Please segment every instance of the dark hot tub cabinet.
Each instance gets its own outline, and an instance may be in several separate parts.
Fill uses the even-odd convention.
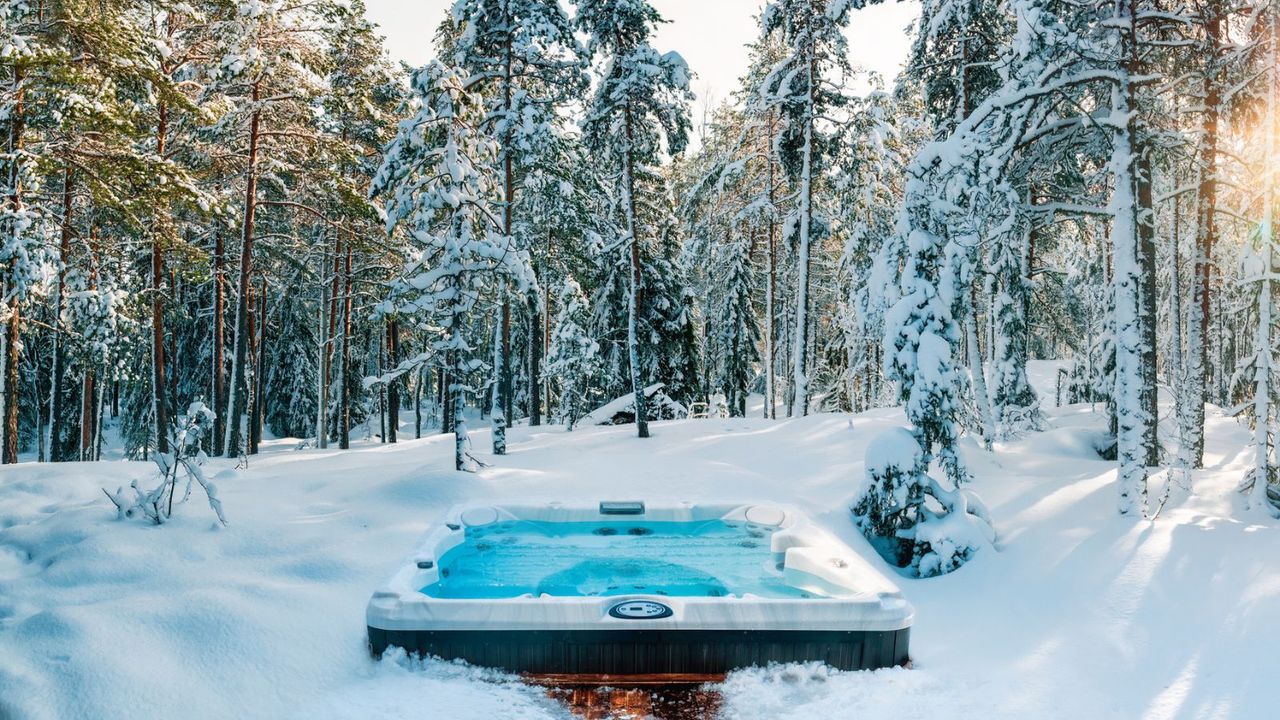
[[[640,503],[601,503],[589,505],[550,504],[542,505],[489,505],[454,508],[386,585],[373,594],[367,608],[368,642],[375,657],[394,646],[422,656],[435,656],[532,675],[717,675],[739,668],[772,663],[820,661],[840,670],[874,669],[906,664],[913,610],[895,585],[855,551],[793,509],[774,505],[683,503],[656,505]],[[649,523],[722,520],[767,530],[772,561],[760,568],[798,591],[794,597],[761,597],[748,592],[715,597],[666,595],[659,592],[573,596],[532,595],[494,598],[438,598],[422,592],[440,579],[440,557],[465,541],[468,529],[518,522],[595,523],[617,519],[619,515],[639,516]]]

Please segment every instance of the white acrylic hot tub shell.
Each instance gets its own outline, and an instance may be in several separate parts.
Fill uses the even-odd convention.
[[[914,612],[897,587],[856,552],[792,508],[768,503],[746,504],[679,503],[648,504],[643,515],[601,515],[598,505],[553,503],[541,505],[499,504],[459,506],[450,511],[443,522],[428,532],[417,550],[383,588],[374,593],[367,607],[367,626],[390,631],[403,631],[672,629],[694,630],[893,631],[909,627]],[[592,522],[633,519],[649,522],[722,519],[752,522],[777,528],[772,537],[772,551],[784,558],[783,574],[789,584],[830,596],[806,598],[765,598],[751,595],[716,597],[672,597],[639,593],[599,597],[528,596],[497,599],[440,599],[423,594],[419,589],[437,581],[440,557],[464,540],[464,528],[511,520],[559,522]],[[632,600],[654,600],[672,609],[670,618],[635,620],[610,617],[609,608]],[[433,563],[429,569],[419,568],[420,561]]]

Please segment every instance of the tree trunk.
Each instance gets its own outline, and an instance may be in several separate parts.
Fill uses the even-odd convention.
[[[1157,431],[1159,413],[1158,400],[1156,251],[1152,168],[1148,146],[1144,143],[1139,156],[1135,158],[1138,231],[1140,271],[1139,301],[1142,330],[1142,387],[1141,394],[1143,409],[1149,420],[1144,429],[1145,464],[1152,468],[1160,463]]]
[[[453,432],[453,414],[454,410],[450,387],[452,381],[450,368],[447,362],[440,367],[437,374],[437,387],[436,391],[437,401],[441,414],[441,423],[440,430],[441,434],[447,434]]]
[[[225,258],[224,235],[215,228],[214,233],[213,274],[213,345],[211,354],[212,358],[212,392],[213,410],[215,414],[214,433],[211,443],[213,454],[222,454],[226,417],[225,338]]]
[[[492,447],[495,455],[506,455],[506,428],[513,418],[512,385],[512,367],[510,361],[510,331],[511,313],[509,292],[504,290],[501,295],[501,331],[499,341],[500,346],[495,355],[495,382],[493,388],[493,401],[491,405]],[[503,234],[511,239],[513,229],[513,204],[515,191],[513,158],[514,148],[514,123],[508,121],[502,141],[503,176]],[[505,35],[502,82],[503,112],[509,115],[512,110],[513,59],[512,36],[510,25],[512,21],[507,3],[503,3]]]
[[[529,426],[540,426],[542,422],[543,380],[541,373],[541,367],[543,347],[545,340],[545,321],[536,301],[531,304],[529,332],[529,421]]]
[[[503,347],[503,338],[507,332],[503,320],[504,318],[500,316],[495,323],[492,336],[493,350],[493,363],[496,371],[493,377],[493,381],[489,389],[489,409],[492,420],[493,437],[492,442],[494,455],[506,455],[506,448],[503,414],[504,410],[502,406],[503,392],[501,387],[503,374],[501,370],[504,356]],[[505,300],[502,308],[506,309]]]
[[[96,428],[98,420],[97,416],[96,389],[96,378],[92,369],[86,369],[83,375],[81,394],[81,423],[79,437],[78,457],[82,461],[91,461],[96,459],[96,447],[94,441],[97,436]]]
[[[250,341],[247,353],[248,366],[254,369],[246,374],[246,385],[248,396],[247,408],[246,441],[246,454],[250,455],[258,453],[254,429],[254,422],[256,415],[257,393],[256,385],[258,348],[257,312],[258,304],[255,288],[250,284],[250,306],[247,321],[247,333]]]
[[[64,171],[62,201],[63,208],[59,249],[60,263],[53,306],[53,360],[51,382],[51,425],[50,460],[56,462],[72,459],[70,437],[64,425],[67,412],[64,382],[66,371],[66,351],[64,337],[67,329],[63,327],[62,314],[66,301],[66,275],[70,260],[70,250],[73,216],[73,172],[69,165]]]
[[[1147,425],[1153,421],[1145,412],[1142,395],[1144,377],[1142,345],[1144,341],[1140,302],[1141,271],[1137,187],[1134,169],[1137,151],[1133,77],[1137,74],[1136,15],[1135,0],[1117,0],[1113,23],[1119,36],[1120,54],[1124,64],[1111,90],[1111,117],[1119,119],[1111,128],[1114,215],[1111,230],[1113,291],[1115,322],[1115,388],[1117,453],[1119,464],[1119,510],[1121,514],[1145,514],[1147,493],[1147,452],[1144,444],[1148,436]]]
[[[1201,56],[1206,64],[1203,80],[1204,99],[1201,117],[1201,131],[1197,154],[1200,177],[1197,189],[1197,218],[1191,302],[1200,316],[1187,324],[1187,376],[1185,386],[1187,408],[1188,454],[1192,468],[1203,468],[1205,405],[1208,400],[1209,340],[1211,336],[1212,304],[1213,253],[1217,242],[1216,224],[1218,129],[1222,101],[1219,89],[1218,62],[1222,19],[1213,4],[1206,4],[1205,33],[1207,48]]]
[[[772,211],[776,202],[776,171],[775,156],[771,142],[767,142],[765,151],[768,165],[768,195],[771,209],[768,232],[768,274],[766,294],[766,382],[764,412],[764,418],[776,419],[776,376],[775,302],[777,287],[777,229],[776,212]],[[769,137],[776,137],[775,114],[771,111],[769,117],[770,128]]]
[[[971,284],[970,291],[971,302],[969,315],[965,330],[968,357],[973,391],[978,410],[984,449],[991,451],[996,430],[989,398],[983,364],[983,359],[978,340],[978,309],[976,288]]]
[[[649,438],[646,402],[639,361],[638,308],[640,302],[642,266],[637,224],[634,191],[634,161],[632,147],[634,132],[630,107],[625,112],[626,156],[624,160],[627,222],[630,245],[630,284],[628,296],[628,349],[634,411],[638,437]]]
[[[511,366],[509,360],[510,336],[510,307],[507,290],[503,289],[501,307],[494,339],[495,350],[494,355],[495,372],[493,385],[491,389],[491,406],[492,450],[495,455],[506,455],[506,431],[511,405]]]
[[[791,416],[807,416],[809,409],[808,360],[809,343],[810,265],[813,182],[813,119],[814,105],[813,84],[816,78],[814,59],[811,54],[808,60],[807,67],[809,85],[803,138],[799,218],[800,222],[797,267],[797,291],[793,367],[794,395],[792,399]]]
[[[265,404],[265,340],[267,328],[266,308],[267,304],[267,288],[266,279],[262,278],[257,298],[258,308],[256,314],[257,330],[256,334],[251,333],[256,339],[254,357],[254,385],[252,409],[250,414],[251,426],[251,454],[257,454],[262,439]]]
[[[230,415],[226,430],[225,453],[227,457],[239,457],[244,440],[243,424],[247,401],[246,369],[248,346],[251,340],[248,334],[248,322],[254,238],[254,225],[256,209],[257,168],[260,134],[261,110],[256,108],[250,120],[249,137],[249,149],[242,238],[235,331],[235,337],[229,407]],[[256,104],[260,98],[260,81],[252,85],[252,101]]]
[[[387,385],[388,431],[388,442],[397,443],[399,420],[401,379],[398,377]],[[390,318],[387,327],[388,336],[387,341],[388,364],[391,371],[395,371],[399,363],[399,327],[397,318]]]
[[[317,403],[315,423],[316,439],[316,447],[321,448],[327,447],[327,407],[329,359],[328,348],[331,336],[328,331],[329,298],[327,296],[328,282],[324,275],[328,265],[327,247],[321,254],[318,277],[319,281],[318,324],[319,341],[318,345],[319,363],[317,378],[316,399]]]
[[[9,295],[9,315],[5,341],[4,364],[4,435],[0,463],[11,464],[18,462],[19,436],[19,414],[21,397],[19,367],[21,352],[21,319],[19,261],[16,255],[10,262]],[[10,137],[9,142],[10,153],[16,158],[22,152],[25,129],[25,107],[24,69],[20,63],[14,64],[12,85],[14,92],[14,101],[9,114]],[[18,163],[14,161],[10,181],[11,194],[9,200],[14,215],[23,211],[23,191]]]
[[[342,351],[339,376],[340,390],[339,447],[344,450],[350,448],[350,416],[351,390],[349,380],[351,358],[350,345],[352,330],[352,280],[351,276],[352,256],[352,243],[346,243],[343,265],[342,332]]]
[[[454,366],[451,374],[456,374],[458,378],[453,380],[449,387],[452,410],[452,428],[455,438],[455,471],[462,471],[467,468],[466,457],[466,447],[468,431],[465,419],[465,402],[463,394],[463,383],[458,381],[463,377],[463,368]],[[456,356],[462,353],[458,350],[453,350],[449,353]],[[455,339],[458,333],[455,329]]]
[[[1254,434],[1254,452],[1253,485],[1249,501],[1251,507],[1261,509],[1273,504],[1269,495],[1274,477],[1274,421],[1271,402],[1274,344],[1272,328],[1273,310],[1275,183],[1274,172],[1265,172],[1263,187],[1263,217],[1259,232],[1261,246],[1260,271],[1258,281],[1258,324],[1255,337],[1254,397],[1253,408]],[[1277,92],[1277,45],[1280,41],[1276,15],[1270,14],[1266,81],[1268,85],[1265,119],[1262,129],[1266,142],[1264,165],[1269,171],[1276,161],[1276,134]]]
[[[388,441],[389,387],[383,386],[378,389],[379,430],[379,442],[385,445]],[[367,349],[374,354],[376,364],[375,373],[377,377],[381,377],[385,374],[387,366],[387,338],[384,332],[372,339],[372,347]],[[368,329],[365,336],[368,337]]]
[[[168,411],[166,399],[166,365],[164,315],[165,308],[164,285],[164,250],[165,234],[168,230],[167,224],[161,222],[152,228],[151,259],[152,369],[152,401],[155,424],[157,452],[168,453]],[[168,109],[166,103],[162,102],[158,105],[158,122],[156,135],[157,157],[164,157],[168,128]]]
[[[424,385],[427,378],[426,366],[420,366],[417,373],[418,376],[413,389],[415,425],[415,439],[421,439],[422,435],[422,414],[421,407]]]
[[[325,437],[321,447],[327,447],[331,432],[329,421],[331,417],[329,400],[335,380],[334,375],[334,362],[333,357],[338,347],[339,338],[337,325],[341,307],[343,264],[345,255],[340,229],[335,233],[332,272],[328,301],[327,341],[323,349],[323,373],[325,385],[325,393],[322,399],[325,418]],[[338,425],[337,418],[334,417],[334,427]]]

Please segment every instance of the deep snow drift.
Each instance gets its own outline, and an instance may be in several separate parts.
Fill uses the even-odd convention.
[[[878,566],[885,567],[853,527],[846,507],[860,486],[865,446],[878,431],[901,422],[900,412],[887,410],[855,416],[823,415],[794,421],[704,420],[658,423],[650,441],[636,440],[631,427],[512,428],[509,454],[477,475],[453,473],[451,436],[338,450],[295,450],[296,443],[279,441],[242,471],[218,459],[208,473],[218,483],[231,526],[221,530],[205,505],[192,501],[164,528],[114,520],[114,510],[101,492],[150,474],[146,464],[22,465],[0,471],[0,718],[371,718],[559,718],[569,711],[542,690],[486,670],[393,657],[376,664],[365,653],[363,611],[370,592],[400,564],[429,523],[456,502],[507,499],[535,501],[628,497],[682,500],[774,500],[798,505]],[[1091,447],[1103,420],[1085,405],[1050,411],[1053,429],[986,453],[969,443],[965,453],[1000,532],[998,552],[987,549],[960,571],[942,578],[899,581],[917,611],[912,640],[915,668],[840,674],[812,665],[735,672],[720,688],[723,718],[901,717],[962,718],[1267,718],[1274,714],[1275,649],[1280,643],[1280,526],[1246,511],[1232,490],[1248,461],[1247,432],[1228,419],[1212,419],[1206,471],[1195,474],[1193,494],[1177,494],[1155,522],[1117,517],[1114,463],[1098,460]],[[475,447],[485,449],[488,434],[476,432]]]

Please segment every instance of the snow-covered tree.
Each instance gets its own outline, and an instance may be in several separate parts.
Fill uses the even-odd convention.
[[[755,377],[754,365],[759,361],[758,347],[759,333],[752,296],[755,283],[754,273],[750,261],[750,246],[747,238],[737,237],[719,247],[723,275],[719,279],[721,289],[717,313],[710,323],[717,336],[719,383],[732,417],[744,417],[746,412],[746,399],[750,383]]]
[[[578,0],[577,28],[589,36],[589,52],[606,60],[583,124],[585,144],[616,172],[616,194],[620,221],[617,236],[608,242],[627,253],[615,253],[629,265],[627,288],[627,338],[629,386],[634,394],[637,432],[641,438],[649,436],[642,377],[639,307],[641,302],[644,243],[657,243],[659,238],[642,236],[639,213],[641,176],[659,161],[660,149],[676,155],[685,147],[690,127],[686,104],[689,97],[689,69],[678,53],[661,54],[648,43],[656,24],[662,19],[647,0]]]
[[[1276,282],[1280,277],[1280,249],[1275,226],[1276,198],[1277,124],[1280,101],[1280,52],[1276,49],[1280,41],[1280,20],[1273,5],[1266,14],[1264,40],[1267,46],[1263,75],[1265,86],[1263,119],[1256,131],[1264,148],[1261,160],[1261,197],[1262,219],[1251,242],[1245,246],[1240,271],[1240,282],[1249,288],[1253,314],[1256,320],[1251,353],[1243,365],[1249,381],[1249,419],[1253,427],[1253,463],[1241,486],[1247,494],[1250,507],[1266,509],[1274,515],[1280,515],[1280,473],[1277,469],[1274,432],[1276,420],[1275,405],[1280,369],[1275,360],[1275,314]]]
[[[833,389],[846,397],[849,409],[862,410],[889,402],[882,374],[881,359],[884,314],[894,297],[887,291],[890,277],[896,277],[899,252],[894,251],[896,224],[896,205],[904,184],[902,171],[921,139],[922,123],[912,116],[912,102],[897,99],[877,88],[855,103],[837,162],[837,171],[833,182],[838,230],[844,244],[839,262],[842,290],[837,318],[838,341],[845,358]]]
[[[510,282],[525,291],[534,283],[527,253],[514,248],[511,238],[503,234],[493,211],[492,180],[484,172],[496,152],[493,143],[478,129],[482,98],[466,89],[463,72],[434,61],[414,74],[413,89],[420,105],[412,118],[402,121],[374,181],[371,193],[384,198],[389,232],[403,225],[415,245],[412,257],[393,284],[387,309],[400,315],[429,317],[440,329],[430,344],[438,365],[451,371],[449,395],[454,408],[455,465],[458,470],[468,469],[467,432],[464,410],[465,379],[477,361],[473,351],[476,338],[468,337],[468,321],[483,293],[497,282]]]
[[[827,221],[818,215],[814,198],[827,162],[832,154],[830,133],[823,130],[823,118],[846,101],[838,73],[849,73],[847,42],[841,29],[846,25],[853,4],[847,0],[777,0],[768,4],[760,17],[764,34],[778,34],[788,54],[770,70],[758,90],[768,103],[778,108],[783,123],[775,142],[796,194],[793,212],[786,219],[786,233],[796,248],[796,294],[792,357],[793,392],[790,415],[808,415],[810,402],[811,272],[812,253]]]
[[[558,295],[557,302],[558,311],[553,327],[550,348],[546,359],[545,370],[548,377],[559,384],[561,396],[559,415],[571,432],[583,411],[593,377],[600,370],[599,345],[587,332],[590,315],[588,302],[579,284],[571,278],[566,278]]]
[[[576,41],[570,20],[557,0],[457,0],[452,11],[459,32],[452,44],[453,64],[472,72],[468,85],[486,98],[486,114],[479,126],[498,143],[495,172],[501,175],[502,232],[509,237],[518,237],[517,224],[527,220],[516,216],[522,209],[516,198],[523,179],[554,142],[559,108],[585,90],[586,78],[581,64],[583,52]],[[494,380],[493,443],[496,454],[505,454],[505,427],[512,420],[513,400],[510,293],[505,293],[502,300],[500,331],[495,355]],[[536,285],[529,304],[539,306]],[[535,377],[539,369],[530,367]]]
[[[927,464],[921,464],[927,456],[918,442],[917,434],[901,427],[878,434],[869,447],[865,459],[865,485],[852,509],[857,524],[870,541],[887,560],[921,577],[940,575],[956,570],[978,550],[994,541],[995,537],[985,506],[970,492],[961,488],[947,488],[929,474]]]
[[[286,195],[291,181],[300,182],[300,174],[293,173],[300,158],[299,143],[314,137],[310,105],[321,89],[319,71],[323,66],[323,45],[317,41],[322,20],[337,10],[329,0],[292,5],[245,0],[235,3],[231,12],[214,25],[216,65],[212,68],[207,91],[225,95],[225,111],[212,131],[219,139],[247,147],[244,163],[244,188],[240,221],[239,267],[234,320],[234,348],[232,357],[223,448],[229,458],[250,450],[251,430],[260,418],[251,418],[246,428],[252,389],[257,383],[248,364],[251,341],[249,325],[259,210],[297,202]],[[263,199],[263,190],[280,191],[281,198]]]

